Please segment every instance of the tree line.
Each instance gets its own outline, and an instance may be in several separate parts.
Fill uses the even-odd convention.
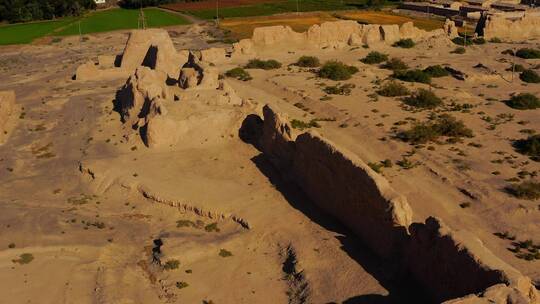
[[[204,0],[123,0],[119,3],[121,7],[128,8],[138,8],[142,6],[144,7],[149,6],[158,6],[162,4],[174,3],[179,2],[191,2],[206,1]]]
[[[0,21],[6,21],[11,23],[20,22],[26,22],[38,20],[48,20],[66,16],[77,16],[81,14],[86,10],[96,8],[95,0],[0,0]]]

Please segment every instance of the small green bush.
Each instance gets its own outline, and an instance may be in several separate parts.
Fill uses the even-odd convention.
[[[474,38],[472,41],[473,43],[478,45],[485,44],[486,42],[486,40],[484,38],[480,37],[478,38]]]
[[[455,49],[450,53],[459,54],[464,54],[466,51],[467,50],[463,47],[458,47]]]
[[[529,93],[520,93],[520,94],[512,96],[509,100],[505,102],[508,106],[512,108],[521,110],[534,109],[540,108],[540,99],[534,95]]]
[[[438,97],[432,92],[428,90],[424,89],[419,89],[409,97],[406,98],[402,101],[406,104],[410,106],[429,109],[434,108],[442,104],[442,100]]]
[[[224,257],[229,257],[233,255],[232,252],[229,251],[225,249],[220,249],[219,256]]]
[[[439,65],[431,65],[433,66],[429,66],[422,71],[426,73],[430,76],[435,78],[449,76],[450,74],[446,69]]]
[[[318,58],[313,56],[301,56],[295,64],[296,66],[303,67],[316,67],[320,66],[320,62]]]
[[[491,43],[502,43],[502,40],[500,38],[496,37],[492,38],[488,41]]]
[[[391,76],[398,79],[399,79],[403,81],[409,82],[430,83],[431,81],[431,76],[427,73],[421,70],[415,69],[413,70],[404,70],[406,71],[398,70],[393,72],[395,73]]]
[[[344,85],[328,86],[324,88],[324,92],[327,94],[334,95],[350,95],[352,90],[355,86],[356,85],[350,84],[342,84]]]
[[[540,50],[528,48],[523,48],[521,49],[520,49],[514,54],[518,57],[526,59],[539,59],[540,57]]]
[[[510,65],[511,66],[507,68],[506,71],[510,71],[514,70],[514,72],[516,72],[520,73],[525,71],[526,69],[523,65],[519,64],[515,64],[514,66]]]
[[[299,120],[293,119],[291,122],[291,127],[295,128],[296,129],[302,130],[310,128],[319,128],[321,127],[319,123],[314,119],[308,122],[301,121]]]
[[[393,81],[392,81],[383,85],[376,93],[382,96],[389,97],[405,96],[410,94],[410,91],[403,85],[397,82]]]
[[[393,44],[392,46],[395,47],[407,48],[411,48],[415,46],[415,42],[411,39],[410,38],[406,39],[401,39]]]
[[[358,72],[358,68],[351,66],[345,65],[344,63],[337,61],[329,61],[324,64],[320,69],[318,73],[318,77],[325,78],[337,81],[350,79],[352,75]]]
[[[540,75],[538,75],[538,73],[530,69],[527,69],[520,74],[520,79],[525,82],[530,83],[540,83]]]
[[[281,67],[281,63],[273,59],[269,60],[252,59],[246,64],[244,68],[247,69],[261,69],[266,70],[277,69]]]
[[[538,135],[532,135],[527,138],[514,141],[513,145],[516,150],[520,153],[529,156],[532,160],[536,161],[540,161],[540,134]]]
[[[469,37],[466,38],[462,37],[455,37],[457,38],[453,38],[452,41],[453,42],[458,45],[463,46],[465,45],[466,46],[472,45],[473,43],[472,39]]]
[[[237,67],[226,72],[225,75],[225,76],[243,81],[247,81],[252,79],[251,75],[241,67]]]
[[[163,266],[163,269],[166,270],[171,270],[178,269],[180,264],[179,260],[173,259],[167,261],[166,262]]]
[[[34,256],[30,253],[24,253],[19,256],[19,259],[13,260],[12,261],[13,263],[17,263],[22,265],[25,264],[29,264],[32,260],[33,262]]]
[[[405,141],[415,144],[423,144],[428,142],[437,140],[441,136],[447,136],[454,141],[462,137],[473,137],[473,133],[472,130],[466,127],[463,122],[447,114],[442,114],[434,121],[432,121],[417,123],[410,129],[402,132],[398,134],[398,137]]]
[[[190,285],[186,282],[182,281],[178,282],[176,282],[176,286],[178,289],[182,289],[187,287]]]
[[[408,69],[408,65],[404,63],[401,59],[397,58],[392,58],[382,65],[381,66],[382,68],[392,70],[394,71],[399,70],[404,70]]]
[[[362,59],[360,61],[366,64],[378,64],[388,60],[388,55],[375,51],[371,51],[373,52],[368,53],[368,55]]]
[[[540,199],[540,183],[532,181],[525,181],[519,184],[511,184],[504,189],[510,194],[520,199],[535,200]]]

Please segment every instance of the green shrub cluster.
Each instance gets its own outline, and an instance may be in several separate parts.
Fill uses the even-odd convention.
[[[249,69],[261,69],[266,70],[277,69],[281,67],[281,63],[273,59],[269,60],[252,59],[246,64],[244,68]]]
[[[428,90],[424,89],[419,89],[409,97],[407,97],[402,101],[407,105],[419,108],[424,108],[429,109],[434,108],[442,104],[442,100],[438,97],[432,92]]]
[[[539,59],[540,57],[540,50],[528,48],[523,48],[521,49],[520,49],[514,54],[518,57],[526,59]]]
[[[403,85],[399,83],[394,81],[390,81],[383,85],[376,93],[382,96],[389,97],[405,96],[410,94],[410,91]]]
[[[291,127],[295,128],[296,129],[302,130],[310,128],[319,128],[321,127],[319,123],[318,123],[316,119],[313,119],[308,122],[300,121],[302,120],[293,119],[291,122]]]
[[[415,69],[413,70],[396,70],[392,76],[392,77],[408,82],[414,82],[425,83],[427,84],[431,82],[431,76],[427,73],[421,70]]]
[[[402,132],[398,134],[398,137],[405,141],[415,144],[421,144],[436,140],[441,136],[446,136],[454,140],[464,137],[473,137],[473,133],[472,130],[466,127],[463,122],[447,114],[442,114],[433,121],[423,122],[415,124],[411,129]]]
[[[320,66],[320,62],[318,58],[313,56],[301,56],[295,64],[296,66],[303,67],[316,67]]]
[[[433,66],[429,66],[422,71],[426,73],[429,75],[429,76],[434,78],[441,77],[449,76],[450,74],[445,68],[439,65],[431,65]]]
[[[337,81],[350,79],[352,75],[358,72],[358,68],[354,67],[355,66],[350,66],[338,61],[328,61],[320,68],[318,72],[318,77],[325,78]]]
[[[512,71],[520,73],[525,71],[526,69],[523,65],[519,64],[515,64],[515,65],[512,66],[512,65],[505,70],[508,71]]]
[[[353,88],[356,86],[352,84],[347,84],[339,85],[339,84],[335,86],[328,86],[324,88],[324,92],[327,94],[334,95],[350,95],[351,93],[352,88]]]
[[[406,39],[401,39],[393,44],[392,46],[395,47],[407,48],[411,48],[415,46],[415,42],[411,39],[410,38]]]
[[[368,55],[362,59],[360,61],[366,64],[378,64],[388,60],[388,55],[375,51],[371,51],[373,52],[368,53]]]
[[[534,109],[540,108],[540,99],[534,95],[529,93],[520,93],[520,94],[512,96],[509,100],[505,102],[508,106],[512,108],[521,110]]]
[[[387,61],[387,62],[381,65],[381,67],[387,69],[395,71],[398,70],[404,70],[408,69],[408,65],[398,58],[391,58],[391,59]]]
[[[463,47],[458,47],[452,51],[451,52],[451,53],[458,54],[464,54],[466,51],[467,50]]]
[[[506,187],[505,190],[512,195],[520,199],[536,200],[540,198],[540,183],[532,181],[525,181],[518,184],[512,184]]]
[[[237,67],[230,70],[225,73],[226,76],[232,78],[239,79],[237,80],[247,81],[252,79],[251,75],[241,67]]]
[[[468,38],[462,37],[456,37],[452,39],[452,43],[453,42],[458,45],[463,46],[465,45],[466,46],[472,45],[473,43],[472,39],[469,36]]]
[[[533,70],[529,69],[528,69],[521,72],[520,77],[521,80],[528,83],[540,83],[540,75],[538,75],[538,73]]]
[[[529,156],[532,160],[536,161],[540,161],[540,135],[532,135],[525,139],[522,139],[514,141],[513,145],[516,150],[520,153]]]

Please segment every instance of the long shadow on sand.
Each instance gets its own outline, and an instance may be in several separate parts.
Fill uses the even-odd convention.
[[[353,233],[335,219],[325,213],[313,203],[309,199],[294,183],[285,181],[279,173],[265,157],[262,153],[250,159],[257,167],[269,180],[274,186],[294,208],[302,212],[314,222],[326,229],[340,234],[337,238],[341,244],[341,249],[357,262],[369,273],[390,293],[386,296],[374,294],[360,295],[350,298],[342,302],[342,304],[371,304],[394,303],[428,303],[432,302],[421,292],[422,289],[412,283],[410,279],[404,279],[403,274],[399,272],[398,265],[389,261],[384,261],[379,258],[366,247],[362,243]]]

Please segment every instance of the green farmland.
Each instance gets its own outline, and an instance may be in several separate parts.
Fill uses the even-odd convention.
[[[0,26],[0,45],[17,44],[22,44],[29,43],[38,38],[46,36],[58,36],[79,35],[79,21],[82,34],[88,34],[118,30],[135,29],[138,27],[139,10],[117,9],[111,9],[102,11],[92,12],[78,18],[65,18],[53,21],[49,21],[19,24],[7,25]],[[148,8],[144,10],[148,27],[159,27],[188,24],[189,22],[180,16],[176,14],[155,8]]]
[[[235,7],[227,7],[219,9],[219,17],[222,18],[260,16],[264,16],[282,13],[293,12],[297,11],[297,0],[285,0],[287,1],[261,3],[250,5]],[[350,0],[346,1],[338,0],[306,0],[298,2],[298,11],[303,12],[319,11],[350,10],[365,7],[367,0]],[[213,19],[216,15],[216,8],[211,9],[193,10],[186,11],[184,12],[202,19]]]

